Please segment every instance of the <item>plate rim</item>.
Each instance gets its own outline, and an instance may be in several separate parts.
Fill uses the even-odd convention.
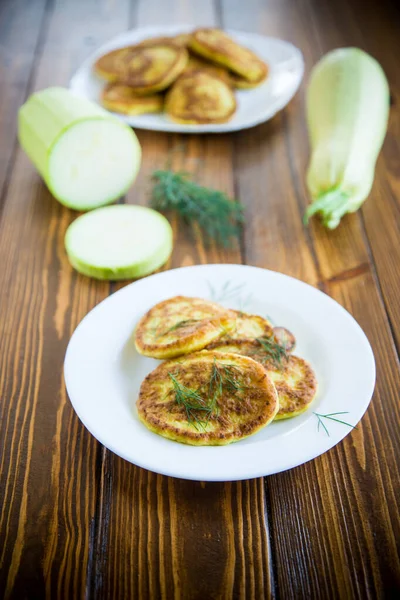
[[[139,129],[169,133],[205,134],[210,133],[226,133],[244,130],[254,127],[271,119],[279,112],[285,108],[298,91],[304,77],[305,63],[302,51],[291,42],[278,38],[257,33],[228,28],[223,29],[232,36],[242,35],[280,43],[290,47],[298,64],[299,70],[298,80],[291,93],[286,98],[284,102],[279,102],[273,112],[266,110],[256,118],[237,125],[231,122],[219,124],[181,124],[168,121],[166,124],[151,126],[140,123],[140,116],[128,115],[123,115],[104,109],[109,113],[135,129]],[[197,26],[186,24],[166,26],[158,25],[133,28],[123,31],[109,39],[95,50],[79,65],[70,78],[68,86],[73,92],[79,94],[78,87],[79,78],[84,70],[90,68],[96,58],[104,52],[122,46],[127,42],[118,44],[118,40],[133,34],[138,34],[138,41],[148,35],[175,35],[193,30]]]
[[[242,465],[234,467],[233,472],[238,471],[236,475],[232,473],[232,467],[230,467],[228,476],[214,475],[208,475],[206,471],[193,475],[184,468],[177,472],[173,465],[169,468],[159,468],[151,458],[147,460],[140,455],[133,461],[131,456],[119,449],[102,435],[98,435],[79,409],[79,402],[75,403],[72,397],[69,369],[69,356],[75,340],[84,324],[101,306],[122,295],[135,285],[140,284],[151,278],[163,278],[173,272],[192,270],[206,270],[211,268],[224,269],[228,266],[239,268],[244,271],[249,269],[259,271],[293,281],[301,286],[311,288],[313,292],[324,297],[324,300],[333,305],[348,319],[352,321],[353,325],[364,341],[364,349],[368,355],[369,365],[372,369],[369,375],[369,398],[363,402],[361,412],[354,425],[358,424],[364,415],[372,399],[375,387],[376,377],[376,368],[374,355],[368,338],[354,317],[340,304],[328,295],[317,288],[298,279],[282,273],[254,266],[231,263],[220,263],[179,267],[151,275],[133,282],[103,300],[87,313],[74,330],[67,347],[64,364],[64,379],[69,399],[79,419],[90,433],[104,446],[125,460],[142,468],[164,475],[184,479],[199,481],[236,481],[262,477],[281,472],[301,465],[327,452],[351,433],[352,429],[342,429],[331,437],[326,438],[322,449],[313,450],[308,456],[302,457],[299,461],[297,458],[285,459],[279,468],[273,468],[270,472],[267,466],[263,467],[242,469]],[[218,447],[223,452],[225,448],[234,448],[233,452],[241,455],[252,454],[246,447],[239,447],[240,443]],[[273,443],[273,439],[260,441],[261,444]],[[181,444],[175,443],[178,448],[182,448]],[[193,448],[188,445],[184,448]]]

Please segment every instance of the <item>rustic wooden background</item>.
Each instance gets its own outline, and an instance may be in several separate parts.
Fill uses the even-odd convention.
[[[400,538],[399,492],[400,378],[398,351],[400,340],[400,44],[400,18],[396,1],[340,0],[138,0],[1,0],[0,5],[0,418],[0,598],[166,598],[206,600],[210,598],[391,598],[400,592],[400,562],[396,546]],[[186,153],[175,153],[174,166],[192,168],[195,160],[203,182],[234,194],[247,206],[247,225],[241,245],[229,252],[205,248],[199,235],[195,239],[174,224],[177,239],[170,267],[209,262],[243,262],[287,273],[325,290],[352,313],[367,333],[376,354],[378,376],[375,396],[360,426],[334,449],[308,464],[276,476],[236,483],[204,484],[159,476],[128,464],[101,446],[80,424],[66,396],[62,375],[63,358],[70,335],[85,314],[118,287],[79,276],[69,266],[63,247],[64,231],[76,215],[53,200],[16,142],[16,111],[32,91],[56,84],[65,85],[79,62],[110,37],[133,26],[183,23],[232,27],[288,39],[304,52],[307,73],[320,56],[331,48],[350,44],[363,48],[379,59],[390,81],[392,100],[390,127],[378,164],[373,192],[359,213],[346,217],[338,230],[328,233],[315,221],[305,230],[301,218],[308,200],[303,179],[309,155],[304,112],[304,85],[289,106],[268,123],[246,131],[227,135],[192,137],[138,131],[144,157],[140,178],[124,200],[129,203],[146,203],[147,178],[154,169],[164,165],[167,152],[186,141]]]

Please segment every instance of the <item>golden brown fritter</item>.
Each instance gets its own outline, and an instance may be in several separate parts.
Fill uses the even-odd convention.
[[[93,68],[97,75],[109,82],[117,81],[120,73],[126,68],[134,46],[127,47],[116,49],[101,56],[95,63]]]
[[[241,311],[233,311],[235,314],[235,326],[233,330],[226,334],[221,340],[231,339],[229,340],[244,339],[256,339],[262,337],[269,337],[273,335],[273,328],[268,320],[258,315],[247,314]],[[216,342],[218,345],[219,341]]]
[[[278,397],[274,386],[261,365],[249,358],[233,354],[203,351],[161,364],[143,380],[137,404],[138,415],[141,421],[152,431],[164,437],[183,443],[194,445],[223,445],[240,440],[256,432],[271,422],[275,416],[279,407]]]
[[[237,43],[220,29],[210,28],[202,28],[194,31],[189,45],[191,50],[212,61],[220,64],[243,77],[250,82],[259,82],[266,77],[268,69],[265,63],[250,50]]]
[[[167,94],[165,105],[166,112],[173,121],[190,124],[224,123],[230,120],[235,112],[236,108],[236,100],[231,88],[219,78],[205,71],[200,70],[182,75],[173,85]]]
[[[108,84],[104,89],[102,93],[101,100],[102,105],[107,109],[114,112],[130,115],[137,115],[141,114],[162,112],[164,104],[164,97],[160,94],[156,94],[145,96],[139,95],[129,86],[117,82]]]
[[[299,357],[279,352],[272,346],[269,352],[258,340],[237,340],[213,344],[214,351],[221,352],[235,353],[252,358],[264,366],[268,375],[276,387],[279,399],[280,409],[274,420],[286,419],[296,416],[307,410],[315,397],[317,389],[317,381],[313,370],[307,361]]]
[[[207,349],[211,349],[222,341],[235,340],[253,340],[259,338],[268,338],[272,337],[274,341],[282,346],[288,353],[294,349],[296,342],[295,336],[287,329],[282,327],[273,327],[271,322],[267,319],[257,315],[248,314],[241,311],[233,311],[236,316],[235,327],[219,340],[209,345]]]
[[[117,79],[133,88],[137,94],[151,94],[166,89],[183,72],[188,60],[188,53],[184,47],[179,47],[172,43],[165,43],[159,44],[140,45],[132,49],[128,60],[121,63],[120,71],[117,68]]]
[[[178,296],[162,302],[156,305],[144,315],[137,327],[135,337],[136,348],[139,353],[156,358],[170,358],[193,352],[202,349],[234,327],[235,316],[233,312],[226,309],[215,303],[203,299]]]

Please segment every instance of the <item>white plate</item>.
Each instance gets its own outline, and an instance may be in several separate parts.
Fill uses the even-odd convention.
[[[304,63],[301,51],[291,44],[278,39],[265,37],[257,34],[226,30],[234,39],[251,49],[269,64],[270,75],[265,83],[253,90],[236,91],[238,110],[230,122],[222,124],[188,125],[173,123],[163,114],[132,116],[116,115],[132,127],[144,129],[188,133],[223,132],[234,131],[254,126],[271,118],[289,102],[297,90],[303,77]],[[149,37],[170,36],[193,30],[193,26],[178,26],[174,27],[149,27],[131,30],[115,37],[90,56],[75,73],[70,82],[70,88],[76,93],[98,103],[104,83],[93,72],[93,64],[98,57],[113,49],[137,43]]]
[[[330,435],[320,426],[316,414],[349,413],[337,417],[356,426],[371,400],[375,379],[375,366],[373,354],[366,336],[351,315],[331,298],[309,285],[284,275],[254,267],[238,265],[203,265],[176,269],[154,275],[131,284],[103,301],[86,316],[75,331],[68,346],[65,362],[65,380],[70,399],[81,421],[96,438],[109,449],[130,462],[158,473],[183,478],[207,481],[239,480],[276,473],[304,463],[330,449],[351,431],[350,427],[327,419],[323,420]],[[154,304],[177,294],[217,299],[224,305],[271,317],[274,322],[290,329],[297,338],[296,353],[310,361],[315,370],[319,383],[318,395],[309,411],[298,417],[273,423],[249,438],[227,446],[217,447],[194,447],[167,440],[148,430],[138,419],[135,404],[142,379],[160,362],[139,355],[135,350],[132,334],[139,319]]]

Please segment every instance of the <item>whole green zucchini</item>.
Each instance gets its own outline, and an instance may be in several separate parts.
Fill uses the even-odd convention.
[[[389,86],[385,75],[378,62],[362,50],[355,48],[345,48],[332,51],[323,57],[312,70],[307,92],[307,117],[312,154],[307,174],[307,184],[312,200],[305,214],[305,223],[317,212],[321,215],[323,224],[330,229],[337,227],[343,215],[357,210],[370,193],[374,178],[375,164],[386,133],[389,113]]]

